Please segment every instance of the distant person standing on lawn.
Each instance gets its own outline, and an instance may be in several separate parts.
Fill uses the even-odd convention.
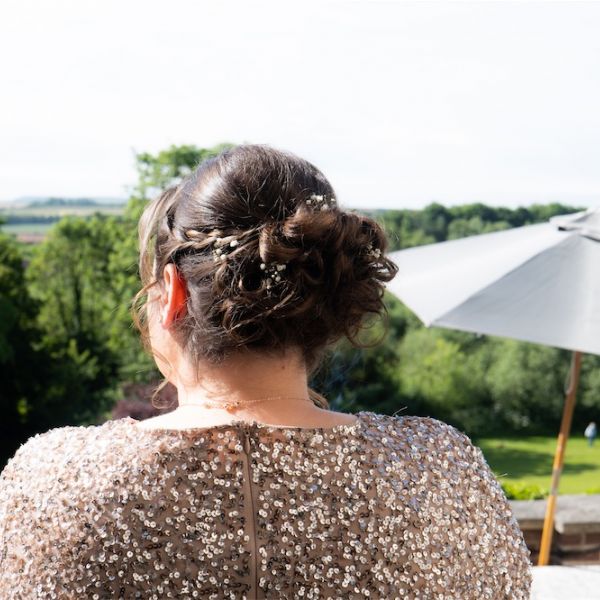
[[[589,423],[584,432],[584,436],[588,439],[588,444],[590,447],[593,446],[594,441],[597,434],[597,428],[596,423],[592,421],[592,422]]]

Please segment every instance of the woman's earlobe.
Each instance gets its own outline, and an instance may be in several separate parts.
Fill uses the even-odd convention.
[[[175,319],[185,316],[187,312],[187,283],[177,268],[175,270],[175,278],[173,290],[174,318]]]
[[[175,320],[184,316],[187,311],[187,283],[174,264],[170,263],[165,266],[164,278],[167,291],[166,301],[161,314],[162,319],[161,323],[163,327],[168,329]]]

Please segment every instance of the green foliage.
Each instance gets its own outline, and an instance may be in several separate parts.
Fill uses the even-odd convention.
[[[346,412],[353,412],[361,410],[374,410],[389,414],[404,410],[408,413],[417,414],[420,409],[419,403],[402,395],[398,370],[399,358],[398,354],[399,344],[406,331],[419,325],[418,319],[394,296],[386,292],[384,297],[389,314],[385,320],[377,318],[368,323],[358,340],[367,346],[379,341],[376,346],[357,349],[345,339],[340,340],[332,350],[327,360],[311,380],[310,385],[321,391],[329,399],[332,408]]]
[[[63,349],[92,362],[93,380],[110,394],[119,381],[135,381],[156,375],[156,367],[143,350],[130,318],[130,303],[139,286],[135,224],[131,219],[97,214],[90,219],[69,216],[60,221],[38,248],[28,268],[28,279],[32,293],[41,305],[37,321],[44,334],[44,344],[55,353]],[[97,406],[104,406],[104,396],[100,395]]]
[[[443,420],[469,432],[487,430],[489,417],[481,408],[484,403],[481,371],[476,369],[478,356],[476,351],[465,352],[457,336],[453,340],[451,334],[441,329],[426,329],[421,327],[407,332],[400,345],[400,361],[399,370],[403,394],[422,406],[430,416]],[[476,345],[476,340],[470,339],[467,344]]]
[[[141,153],[136,156],[139,180],[122,216],[94,215],[90,218],[66,217],[57,223],[32,258],[28,271],[28,278],[33,295],[40,301],[39,325],[44,332],[44,343],[55,352],[60,347],[67,348],[71,340],[75,340],[77,349],[90,359],[102,356],[104,361],[97,363],[98,372],[95,376],[110,388],[120,381],[141,382],[159,377],[154,363],[141,346],[138,333],[133,326],[130,314],[131,301],[139,288],[137,232],[138,221],[150,195],[178,182],[202,161],[215,155],[232,144],[222,144],[213,148],[200,148],[192,145],[172,147],[157,154]]]
[[[389,344],[382,344],[372,349],[356,349],[349,344],[347,340],[342,340],[337,345],[321,376],[313,385],[331,399],[331,407],[346,412],[364,410],[371,410],[374,406],[383,411],[394,412],[404,402],[399,392],[399,382],[394,366],[398,363],[394,347]]]
[[[484,222],[480,216],[475,216],[468,219],[458,218],[453,220],[448,227],[448,239],[455,239],[497,231],[509,229],[510,225],[507,221],[488,222]]]
[[[3,416],[0,422],[0,459],[12,455],[15,449],[33,433],[68,423],[80,423],[94,413],[95,394],[107,397],[106,389],[107,381],[99,376],[109,363],[107,357],[99,355],[91,358],[88,353],[80,352],[74,340],[69,340],[66,346],[50,347],[47,336],[37,323],[37,316],[43,307],[32,298],[27,287],[22,258],[18,244],[10,237],[0,233],[0,350],[0,408]]]
[[[223,144],[208,149],[191,145],[173,146],[155,154],[141,152],[135,156],[139,176],[123,215],[67,216],[55,224],[40,247],[18,246],[13,239],[0,235],[0,370],[0,399],[7,429],[39,431],[58,424],[91,422],[108,412],[123,383],[156,381],[159,375],[153,360],[144,353],[130,317],[130,303],[139,288],[137,233],[138,220],[148,201],[166,187],[176,184],[201,162],[233,145]],[[337,409],[428,415],[445,420],[473,435],[500,429],[523,431],[557,427],[563,402],[562,387],[568,368],[568,352],[455,331],[424,328],[416,316],[395,297],[386,293],[389,319],[387,334],[378,346],[358,350],[342,339],[310,383],[323,392]],[[552,216],[581,210],[559,204],[537,205],[515,209],[474,204],[448,207],[433,203],[421,210],[373,211],[372,215],[383,225],[393,250],[544,221]],[[600,407],[600,357],[585,357],[582,369],[580,418],[591,419]],[[363,336],[364,341],[382,339],[386,323],[378,321]],[[35,378],[28,374],[35,364]],[[29,261],[25,274],[22,265]]]
[[[551,216],[570,213],[583,209],[555,203],[544,205],[536,204],[526,207],[511,209],[504,207],[491,207],[480,203],[468,204],[450,207],[445,207],[437,203],[433,203],[420,210],[409,209],[399,210],[377,210],[369,212],[384,228],[390,243],[391,251],[432,243],[537,223],[547,221]]]
[[[159,377],[156,365],[143,349],[130,317],[131,301],[140,287],[138,268],[137,223],[150,192],[177,182],[201,161],[215,155],[228,144],[205,150],[194,146],[173,147],[156,155],[145,153],[137,156],[140,179],[124,215],[95,214],[84,216],[66,216],[56,223],[38,247],[19,247],[13,239],[3,235],[0,239],[1,264],[0,269],[0,366],[5,372],[0,387],[6,426],[21,440],[33,431],[42,431],[61,424],[92,423],[107,412],[117,399],[122,383],[156,381]],[[26,250],[29,263],[23,273],[23,254]],[[35,364],[35,378],[28,374]]]
[[[37,379],[48,382],[44,392],[26,406],[25,414],[30,425],[41,428],[52,424],[89,421],[108,406],[117,380],[119,358],[111,349],[109,343],[115,308],[115,293],[109,268],[111,252],[119,237],[119,219],[95,214],[91,219],[69,216],[56,223],[43,243],[35,249],[27,270],[28,289],[39,306],[36,321],[41,336],[35,347],[48,358],[36,371]]]
[[[436,329],[426,330],[420,323],[408,330],[401,343],[398,358],[400,395],[409,406],[419,406],[420,410],[459,426],[467,432],[524,431],[532,432],[557,429],[564,401],[563,382],[568,371],[570,352],[514,341],[481,336],[455,331]],[[517,208],[491,207],[478,203],[447,207],[434,203],[421,210],[374,211],[370,214],[381,223],[394,250],[543,222],[555,215],[572,213],[584,209],[556,203]],[[586,356],[582,370],[581,387],[581,404],[574,418],[574,424],[591,420],[600,408],[600,357]]]
[[[136,154],[136,162],[138,174],[138,181],[133,194],[134,198],[145,200],[150,198],[167,188],[178,183],[183,177],[187,175],[200,163],[215,156],[224,150],[233,146],[227,142],[210,148],[201,148],[194,145],[183,145],[177,146],[173,145],[167,149],[159,152],[155,155],[145,152]]]
[[[548,497],[550,491],[535,484],[519,483],[501,482],[501,486],[508,500],[527,500],[542,499]]]
[[[45,384],[41,392],[23,407],[28,427],[38,431],[44,431],[50,428],[67,424],[89,424],[97,421],[98,415],[106,411],[115,401],[114,370],[114,357],[101,345],[92,340],[72,338],[61,344],[56,342],[52,343],[47,339],[38,346],[38,350],[46,357],[45,362],[36,364],[36,380]]]
[[[103,323],[105,316],[110,318],[110,313],[113,308],[111,289],[112,281],[108,268],[109,258],[118,235],[118,223],[116,219],[103,216],[96,216],[88,220],[73,216],[62,219],[54,226],[45,240],[39,247],[28,268],[27,274],[32,293],[40,302],[39,322],[51,342],[72,339],[79,340],[86,336],[102,338],[105,334]]]
[[[492,418],[497,419],[512,431],[526,430],[531,431],[545,427],[558,426],[564,400],[564,380],[569,368],[570,353],[564,350],[506,339],[495,339],[490,341],[493,349],[493,359],[490,363],[486,379],[490,396]]]
[[[112,305],[111,318],[106,324],[108,349],[118,358],[119,370],[119,382],[145,382],[159,377],[158,371],[154,362],[142,348],[138,331],[133,325],[130,312],[131,302],[141,285],[138,270],[137,221],[127,216],[120,221],[114,246],[108,257],[107,269],[111,280]]]
[[[12,422],[22,422],[17,409],[17,403],[30,401],[35,393],[35,388],[29,371],[37,362],[38,357],[33,345],[38,336],[35,326],[36,305],[29,295],[26,286],[22,258],[18,246],[12,238],[0,232],[0,405],[3,415],[2,424],[7,425]]]
[[[582,357],[580,379],[577,401],[577,405],[575,425],[579,424],[582,426],[593,420],[598,421],[598,415],[600,411],[600,356],[587,354]]]
[[[17,240],[17,245],[21,256],[23,260],[24,269],[29,264],[35,254],[37,247],[35,244],[18,242]],[[14,238],[16,242],[16,238]]]
[[[3,317],[0,321],[0,362],[5,363],[14,358],[15,352],[14,345],[21,330],[30,328],[32,318],[35,314],[35,306],[28,296],[25,284],[22,258],[15,240],[0,231],[0,313]]]
[[[29,207],[33,207],[48,206],[52,207],[81,206],[99,206],[97,201],[87,198],[68,199],[62,198],[48,198],[43,200],[35,200],[26,205]]]

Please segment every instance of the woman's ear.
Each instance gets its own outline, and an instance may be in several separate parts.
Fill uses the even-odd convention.
[[[187,284],[173,263],[169,263],[165,266],[163,274],[165,293],[160,311],[162,328],[168,329],[176,319],[185,315],[187,311]]]

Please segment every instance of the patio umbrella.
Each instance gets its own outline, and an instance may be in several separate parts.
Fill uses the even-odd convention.
[[[600,217],[600,208],[594,208],[572,214],[553,217],[547,222],[407,249],[390,253],[390,257],[399,267],[398,275],[387,285],[387,289],[399,298],[428,326],[436,326],[516,339],[571,350],[573,354],[570,377],[553,466],[552,482],[546,511],[538,565],[548,565],[558,488],[576,395],[582,352],[600,354]]]

